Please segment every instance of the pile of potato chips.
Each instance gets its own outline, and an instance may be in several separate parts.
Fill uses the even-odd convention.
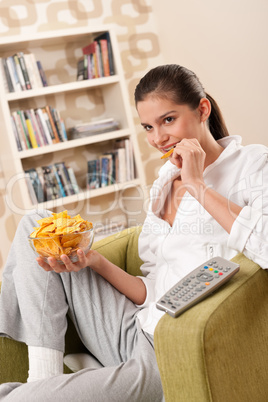
[[[29,237],[33,244],[38,254],[43,257],[48,257],[52,256],[60,260],[60,255],[65,254],[69,256],[70,258],[76,256],[76,252],[78,248],[85,250],[91,245],[93,238],[93,232],[88,230],[93,228],[93,224],[83,219],[79,214],[73,217],[69,216],[67,210],[59,213],[52,213],[52,216],[38,220],[39,227],[34,227],[34,230]],[[86,231],[90,232],[82,233]]]

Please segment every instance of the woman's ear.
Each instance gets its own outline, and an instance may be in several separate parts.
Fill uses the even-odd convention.
[[[204,122],[209,118],[211,111],[211,105],[210,101],[206,98],[201,98],[198,108],[200,114],[200,118],[202,122]]]

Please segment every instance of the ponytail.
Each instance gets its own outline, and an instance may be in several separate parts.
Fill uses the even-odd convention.
[[[211,114],[210,114],[208,123],[209,125],[209,129],[215,140],[217,140],[224,137],[229,136],[229,133],[219,107],[215,100],[208,94],[206,92],[206,98],[210,101],[211,105]]]

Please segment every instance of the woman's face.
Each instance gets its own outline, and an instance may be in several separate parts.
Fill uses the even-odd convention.
[[[201,142],[201,131],[202,127],[199,108],[195,110],[191,110],[188,105],[179,105],[168,99],[148,95],[144,101],[138,102],[137,109],[140,119],[142,125],[146,131],[148,140],[151,145],[159,150],[160,152],[165,153],[171,148],[183,139],[196,138]]]

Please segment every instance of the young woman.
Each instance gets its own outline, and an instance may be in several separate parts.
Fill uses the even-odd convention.
[[[27,244],[27,235],[31,232],[36,220],[49,215],[47,211],[41,216],[34,213],[23,218],[18,228],[4,272],[0,308],[0,334],[27,343],[29,352],[29,376],[27,384],[9,383],[0,386],[0,400],[11,401],[70,401],[74,400],[115,401],[163,401],[163,393],[153,347],[153,334],[157,323],[164,313],[156,308],[155,303],[169,288],[207,259],[219,255],[229,259],[241,252],[264,268],[268,267],[267,226],[268,195],[268,166],[267,161],[268,149],[262,145],[242,146],[239,137],[229,136],[217,104],[205,91],[194,73],[179,65],[164,65],[149,71],[139,83],[135,92],[136,107],[150,144],[164,154],[172,148],[174,152],[160,170],[159,175],[151,190],[151,202],[139,241],[139,253],[144,263],[141,267],[144,277],[132,277],[92,250],[86,255],[78,251],[79,261],[73,265],[67,256],[62,256],[63,265],[58,264],[52,257],[47,264],[40,258],[35,261],[31,250]],[[62,375],[62,365],[67,310],[84,344],[104,367],[96,370],[85,369],[70,375]]]

